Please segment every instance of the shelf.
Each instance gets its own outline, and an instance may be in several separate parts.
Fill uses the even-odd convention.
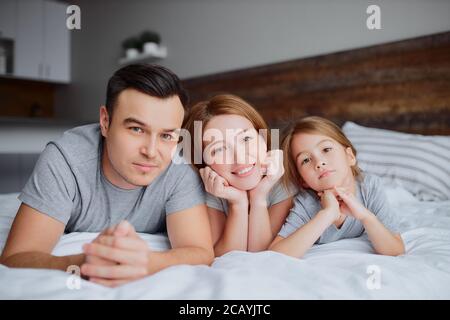
[[[160,46],[157,52],[153,53],[140,53],[138,56],[131,58],[124,57],[119,60],[119,65],[124,65],[132,63],[141,62],[149,60],[153,60],[160,59],[167,57],[167,48],[163,46]]]

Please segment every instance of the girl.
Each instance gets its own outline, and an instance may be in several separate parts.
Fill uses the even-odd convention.
[[[213,97],[208,101],[201,102],[192,107],[184,126],[190,133],[194,152],[192,161],[198,168],[207,192],[206,200],[211,226],[216,257],[232,250],[259,251],[267,249],[284,222],[292,204],[292,195],[296,188],[284,189],[279,180],[284,172],[283,165],[283,154],[281,150],[267,151],[271,143],[267,125],[259,113],[245,101],[236,96],[224,94]],[[195,161],[195,154],[200,155],[200,161]]]
[[[402,239],[399,235],[380,182],[377,177],[360,173],[356,160],[356,150],[337,125],[328,120],[318,117],[307,117],[297,122],[287,133],[282,143],[282,147],[285,154],[286,182],[295,182],[301,190],[295,198],[293,207],[285,223],[277,236],[270,246],[270,249],[295,257],[302,257],[313,244],[323,244],[341,239],[359,237],[365,230],[376,252],[380,254],[396,256],[404,253],[404,245]]]

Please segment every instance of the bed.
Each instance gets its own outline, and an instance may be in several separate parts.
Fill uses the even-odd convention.
[[[314,247],[300,260],[270,251],[255,253],[233,251],[215,259],[211,266],[173,266],[143,279],[112,289],[83,280],[71,273],[52,270],[13,269],[0,265],[0,298],[7,299],[450,299],[450,76],[450,32],[378,46],[187,80],[184,85],[190,90],[193,103],[222,91],[238,94],[254,104],[273,128],[283,128],[290,120],[308,115],[326,116],[342,126],[358,151],[358,160],[364,171],[379,175],[384,181],[386,192],[400,222],[401,235],[406,245],[406,254],[398,257],[375,255],[367,238],[347,239]],[[0,251],[2,249],[18,206],[17,193],[0,194]],[[73,233],[62,236],[52,254],[63,255],[79,253],[83,244],[95,238],[97,234],[85,233]],[[166,250],[170,243],[164,234],[142,236],[153,250]]]
[[[406,255],[397,257],[375,255],[366,238],[348,239],[313,247],[302,260],[269,251],[257,253],[234,251],[216,259],[210,267],[181,265],[168,268],[152,276],[115,288],[108,288],[81,279],[71,273],[53,270],[13,269],[0,265],[0,298],[5,299],[284,299],[450,299],[450,201],[419,201],[411,193],[400,187],[391,184],[386,190],[400,220],[402,235],[406,245]],[[16,193],[0,195],[0,248],[3,248],[6,236],[19,204]],[[63,236],[54,250],[55,255],[73,254],[81,252],[81,246],[95,237],[95,233],[71,233]],[[141,235],[154,250],[164,250],[170,246],[165,234],[154,235]]]

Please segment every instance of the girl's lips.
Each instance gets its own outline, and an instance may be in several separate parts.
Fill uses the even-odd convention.
[[[319,179],[321,179],[329,176],[335,172],[334,170],[328,170],[326,171],[321,174],[320,173]]]

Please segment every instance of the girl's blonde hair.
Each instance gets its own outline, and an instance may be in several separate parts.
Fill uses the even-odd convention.
[[[284,137],[281,144],[284,155],[284,160],[285,174],[283,177],[283,183],[287,188],[291,183],[302,189],[303,180],[297,170],[296,164],[292,156],[292,140],[295,135],[300,133],[319,134],[330,137],[339,143],[345,148],[350,147],[355,157],[356,157],[357,151],[356,150],[350,141],[336,124],[331,121],[321,117],[315,116],[309,116],[311,117],[306,117],[298,121],[289,127],[284,135]],[[361,171],[357,163],[351,167],[354,178],[361,178]]]
[[[269,149],[271,144],[270,133],[267,124],[259,113],[248,103],[242,99],[232,94],[219,94],[208,100],[197,103],[191,108],[184,122],[183,128],[189,131],[191,138],[191,163],[195,165],[198,169],[205,167],[205,163],[198,164],[194,162],[194,154],[201,152],[197,154],[203,155],[203,138],[201,135],[204,129],[208,123],[213,117],[221,115],[239,115],[249,120],[257,131],[264,129],[265,133],[263,137]],[[194,130],[194,121],[202,121],[202,130]]]

